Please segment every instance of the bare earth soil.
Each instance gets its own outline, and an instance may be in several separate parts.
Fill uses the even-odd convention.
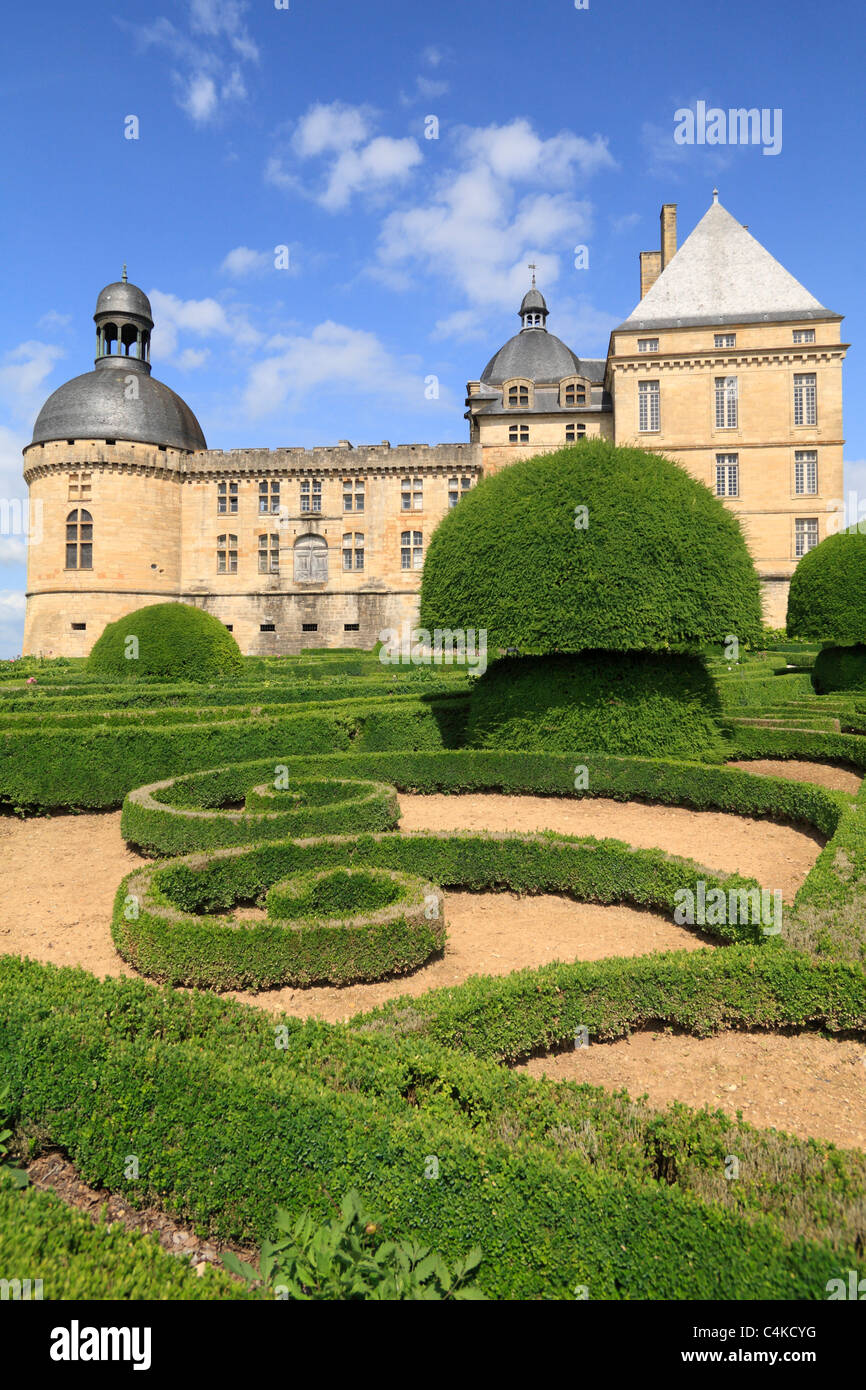
[[[779,1129],[803,1138],[817,1138],[844,1147],[866,1148],[866,1047],[862,1042],[829,1039],[813,1033],[796,1034],[727,1032],[705,1039],[646,1030],[634,1033],[627,1039],[531,1059],[521,1070],[561,1081],[570,1080],[616,1090],[626,1089],[633,1098],[646,1093],[653,1108],[663,1108],[676,1100],[694,1107],[720,1108],[734,1118],[737,1111],[751,1124]]]
[[[528,1068],[649,1095],[654,1105],[675,1099],[742,1110],[747,1120],[846,1144],[866,1144],[866,1049],[860,1044],[802,1036],[731,1034],[705,1040],[647,1033],[616,1044],[597,1044],[579,1053],[531,1061]],[[396,996],[459,983],[474,974],[500,974],[557,960],[592,959],[707,946],[701,935],[650,911],[578,903],[560,896],[447,892],[445,909],[450,941],[443,956],[409,977],[347,988],[281,989],[233,996],[269,1010],[337,1022]],[[401,797],[402,830],[554,831],[617,838],[635,846],[656,847],[695,859],[713,869],[749,874],[790,899],[819,854],[822,838],[806,830],[727,814],[612,801],[487,795]],[[98,975],[135,974],[116,954],[110,936],[111,907],[120,878],[143,861],[120,841],[120,812],[0,821],[0,951],[65,965],[79,964]]]
[[[756,774],[788,780],[811,782],[824,787],[856,794],[859,790],[863,774],[856,769],[830,764],[824,764],[795,759],[780,760],[759,759],[730,761],[726,766]]]

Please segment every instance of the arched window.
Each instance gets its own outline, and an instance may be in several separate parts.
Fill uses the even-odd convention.
[[[364,550],[365,540],[364,533],[344,533],[342,542],[343,562],[343,568],[344,572],[364,570]]]
[[[325,582],[328,578],[328,549],[327,542],[321,535],[307,534],[298,538],[294,547],[294,582]]]
[[[237,534],[222,534],[217,537],[217,573],[222,574],[237,574],[238,564]]]
[[[506,399],[507,407],[512,409],[519,408],[528,408],[531,403],[529,382],[516,382],[506,383]]]
[[[134,324],[126,324],[122,326],[120,338],[121,348],[121,354],[130,357],[137,357],[139,354],[139,338],[138,331]]]
[[[66,520],[66,569],[92,569],[92,550],[93,530],[92,517],[88,510],[76,509],[69,513]]]
[[[115,352],[115,346],[118,336],[118,330],[116,324],[110,322],[103,325],[102,330],[102,355],[113,355]]]
[[[401,533],[401,569],[406,570],[412,569],[419,570],[423,568],[423,537],[421,531],[406,531]]]
[[[279,534],[275,533],[259,534],[258,541],[258,569],[260,574],[279,574]]]
[[[587,405],[587,386],[584,380],[578,378],[562,382],[561,389],[560,405],[568,407],[579,407]]]

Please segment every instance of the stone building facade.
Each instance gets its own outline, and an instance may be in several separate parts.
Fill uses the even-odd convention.
[[[675,205],[662,208],[660,250],[640,254],[641,302],[612,333],[607,359],[582,358],[547,330],[548,306],[533,282],[520,307],[521,328],[467,387],[468,443],[298,449],[210,451],[192,410],[150,371],[151,310],[147,297],[124,279],[103,289],[96,304],[97,354],[94,370],[59,387],[42,408],[23,461],[32,506],[24,653],[84,656],[107,623],[146,604],[178,599],[208,609],[231,629],[245,653],[282,653],[313,647],[372,647],[386,629],[416,620],[423,555],[438,522],[479,479],[517,460],[596,436],[661,452],[677,460],[738,514],[763,581],[767,622],[783,625],[790,577],[799,557],[839,524],[842,488],[842,318],[819,304],[715,199],[678,252]]]

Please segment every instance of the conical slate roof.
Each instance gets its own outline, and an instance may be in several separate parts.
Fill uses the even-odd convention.
[[[714,202],[635,309],[619,328],[639,330],[692,325],[772,320],[834,318],[839,317],[823,306],[718,202]]]

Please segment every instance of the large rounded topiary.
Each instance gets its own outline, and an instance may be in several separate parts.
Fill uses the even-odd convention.
[[[589,649],[658,651],[673,646],[724,640],[731,633],[746,642],[761,636],[760,583],[736,518],[710,491],[674,462],[636,448],[618,448],[599,439],[514,464],[474,487],[440,523],[430,542],[423,572],[420,622],[423,629],[486,629],[489,650],[515,648],[522,653],[576,652]]]
[[[670,460],[635,448],[619,448],[600,440],[523,461],[480,483],[448,514],[431,538],[422,581],[420,623],[431,634],[437,629],[486,631],[489,658],[504,649],[515,655],[493,663],[474,686],[467,739],[474,746],[573,750],[576,756],[589,749],[626,753],[697,755],[718,738],[718,699],[702,659],[687,649],[733,635],[748,643],[761,635],[760,583],[736,519],[707,488]]]
[[[827,644],[819,654],[812,674],[812,683],[817,693],[866,687],[866,536],[857,525],[829,536],[800,560],[791,579],[787,615],[788,636],[820,641]]]
[[[88,668],[111,676],[203,681],[238,674],[243,668],[243,660],[236,642],[224,625],[211,615],[195,607],[179,603],[164,603],[140,608],[107,626],[95,644],[88,660]]]

